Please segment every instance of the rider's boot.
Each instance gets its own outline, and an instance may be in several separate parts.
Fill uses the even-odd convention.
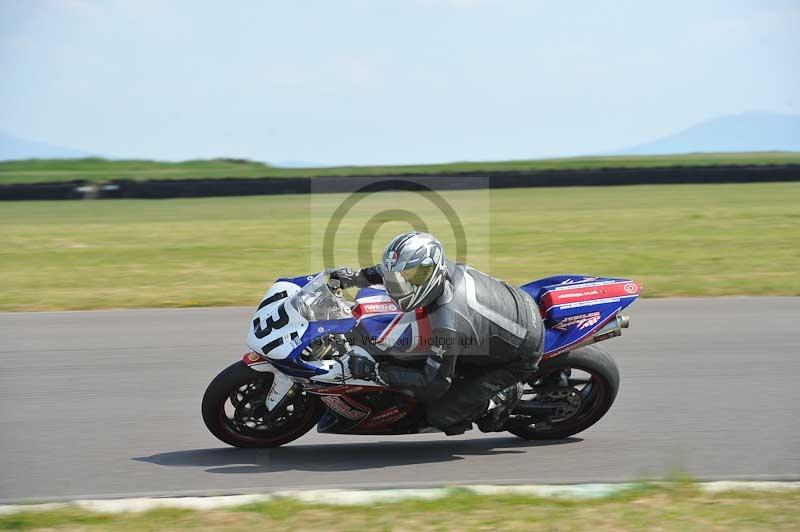
[[[447,436],[451,436],[460,435],[472,428],[472,421],[463,421],[447,427],[441,429]]]
[[[493,432],[501,430],[504,426],[509,418],[511,412],[523,395],[524,388],[522,383],[518,382],[498,392],[489,402],[489,406],[487,411],[476,423],[479,429],[483,432]]]

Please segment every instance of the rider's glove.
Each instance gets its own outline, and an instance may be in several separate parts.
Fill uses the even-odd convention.
[[[348,362],[348,367],[353,378],[358,379],[368,380],[382,384],[385,384],[381,378],[378,369],[378,364],[368,357],[361,356],[351,353]]]
[[[334,280],[338,280],[342,289],[346,289],[356,285],[356,282],[359,272],[348,268],[339,268],[331,271],[329,274],[330,279]]]

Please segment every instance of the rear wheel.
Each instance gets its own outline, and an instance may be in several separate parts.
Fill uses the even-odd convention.
[[[587,429],[603,417],[615,400],[619,386],[619,371],[611,355],[597,346],[592,345],[583,347],[541,362],[536,376],[526,383],[525,392],[509,423],[509,432],[528,440],[549,439],[562,439]]]
[[[322,410],[319,400],[304,390],[282,406],[280,412],[270,413],[266,407],[265,400],[272,383],[273,375],[267,372],[256,372],[240,361],[222,371],[209,385],[204,395],[202,405],[202,415],[207,428],[220,440],[232,446],[247,448],[277,447],[294,440],[306,433],[316,424]]]

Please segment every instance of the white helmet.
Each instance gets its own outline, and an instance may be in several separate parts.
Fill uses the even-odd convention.
[[[417,308],[426,306],[436,300],[442,294],[445,284],[446,263],[442,244],[431,233],[409,232],[395,237],[384,250],[380,266],[385,288],[392,301],[405,313]]]

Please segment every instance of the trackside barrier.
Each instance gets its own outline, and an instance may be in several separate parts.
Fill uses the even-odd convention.
[[[309,194],[313,180],[315,192],[348,192],[370,184],[390,190],[401,188],[404,178],[436,190],[448,190],[478,188],[488,180],[491,188],[561,187],[568,186],[607,186],[661,184],[686,184],[780,182],[800,181],[800,165],[728,165],[637,168],[616,168],[456,173],[432,175],[396,174],[389,176],[325,176],[313,178],[230,178],[136,181],[128,180],[113,180],[99,185],[81,181],[54,183],[0,185],[0,200],[45,200],[94,198],[103,199],[138,198],[163,198],[295,194]]]

